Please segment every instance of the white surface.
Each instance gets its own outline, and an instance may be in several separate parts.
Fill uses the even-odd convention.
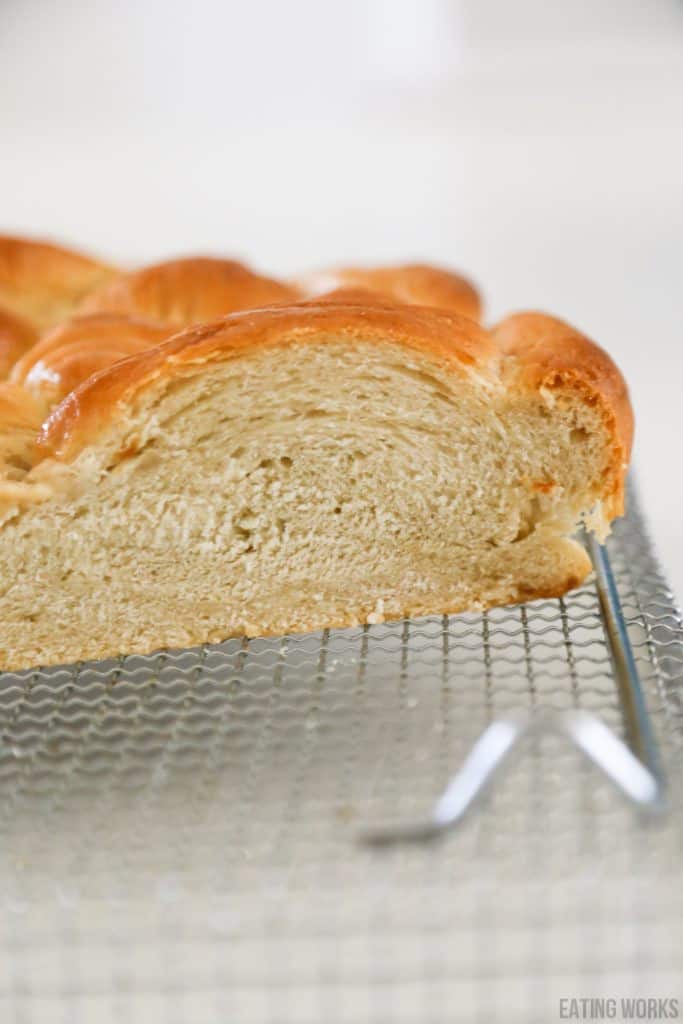
[[[190,249],[237,254],[270,271],[287,272],[332,261],[430,259],[465,269],[483,286],[491,319],[509,310],[536,306],[565,317],[587,331],[616,357],[630,382],[637,415],[636,466],[658,549],[678,594],[683,595],[683,545],[679,520],[683,501],[681,375],[683,368],[681,298],[683,243],[683,7],[672,0],[573,3],[418,0],[349,0],[345,3],[244,3],[78,0],[53,6],[34,0],[6,0],[0,9],[0,58],[4,82],[0,97],[0,220],[5,230],[37,233],[84,244],[109,257],[136,262]]]

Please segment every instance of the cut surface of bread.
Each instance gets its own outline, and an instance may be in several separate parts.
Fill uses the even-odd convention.
[[[602,534],[623,507],[623,481],[631,443],[632,419],[624,381],[604,352],[560,321],[536,314],[509,319],[490,334],[463,316],[441,310],[339,299],[328,303],[305,302],[236,314],[188,331],[97,374],[66,397],[42,428],[38,456],[21,484],[35,500],[6,504],[0,535],[0,666],[10,668],[190,645],[238,635],[278,634],[472,609],[562,593],[584,580],[591,564],[572,535],[583,519]]]

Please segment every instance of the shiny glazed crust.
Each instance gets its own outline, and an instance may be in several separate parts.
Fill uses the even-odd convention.
[[[83,312],[114,312],[138,316],[179,327],[205,322],[236,311],[305,299],[342,289],[361,289],[399,303],[436,306],[454,311],[478,320],[482,309],[480,298],[474,287],[460,275],[438,268],[422,265],[404,265],[371,269],[347,268],[318,272],[288,282],[276,280],[259,274],[242,264],[231,260],[202,257],[193,257],[162,262],[118,277],[85,298],[81,308]]]
[[[104,312],[133,315],[179,328],[206,321],[239,310],[294,300],[300,296],[297,288],[255,273],[245,266],[232,260],[201,257],[194,257],[163,262],[120,276],[86,298],[82,304],[81,312]]]
[[[113,269],[83,254],[45,242],[0,235],[0,311],[20,317],[39,330],[51,326],[70,313],[85,294],[112,276]]]
[[[298,283],[304,292],[311,297],[343,289],[362,289],[377,293],[400,303],[433,306],[454,311],[477,321],[481,318],[482,308],[481,298],[471,283],[459,275],[444,269],[422,264],[410,264],[391,267],[371,268],[350,267],[317,272],[299,278]]]
[[[37,329],[27,320],[19,316],[0,309],[0,379],[6,378],[15,363],[35,342],[38,336]]]
[[[11,381],[24,387],[32,393],[59,402],[72,390],[95,373],[105,369],[124,358],[154,346],[169,336],[169,327],[124,315],[102,313],[70,318],[46,333],[15,364],[10,375]]]

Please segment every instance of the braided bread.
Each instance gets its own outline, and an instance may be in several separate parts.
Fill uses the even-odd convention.
[[[296,287],[257,274],[238,262],[222,259],[197,257],[167,261],[120,276],[87,296],[81,306],[83,312],[106,312],[125,313],[179,328],[206,321],[235,311],[288,301],[300,297]]]
[[[343,268],[313,273],[297,279],[304,294],[311,296],[318,296],[349,289],[360,289],[375,293],[402,303],[433,306],[451,310],[478,321],[481,315],[481,300],[479,294],[469,281],[450,271],[420,264],[414,264],[383,268]]]
[[[169,336],[169,328],[163,325],[124,315],[103,313],[72,317],[48,331],[16,361],[9,376],[11,381],[24,387],[41,404],[46,412],[60,401],[76,387],[95,373],[128,356],[152,347]]]
[[[46,335],[17,362],[0,396],[0,450],[7,468],[0,486],[0,563],[5,584],[0,600],[0,667],[13,668],[213,641],[236,635],[267,635],[471,609],[561,594],[584,580],[591,564],[572,534],[582,522],[602,536],[621,511],[634,422],[620,371],[602,350],[563,322],[541,314],[519,314],[488,331],[450,305],[442,288],[409,305],[404,270],[333,280],[334,292],[312,299],[313,280],[281,285],[299,296],[285,299],[277,284],[247,272],[243,301],[256,305],[167,337],[179,320],[240,299],[227,285],[219,301],[215,274],[203,294],[196,261],[192,261],[191,288],[140,301],[134,274],[117,278],[121,307],[74,317]],[[104,305],[105,288],[80,305]],[[36,431],[37,421],[63,395],[62,400]]]
[[[5,379],[16,362],[36,341],[38,337],[38,331],[29,321],[0,308],[0,380]]]
[[[12,314],[39,330],[52,326],[73,311],[85,294],[103,283],[115,273],[113,269],[80,253],[47,243],[0,235],[0,312],[5,315]]]

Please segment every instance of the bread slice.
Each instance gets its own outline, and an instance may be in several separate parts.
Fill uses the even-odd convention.
[[[623,507],[623,482],[631,445],[632,417],[624,381],[608,355],[564,323],[536,313],[509,318],[490,333],[456,313],[361,297],[302,303],[234,314],[188,331],[95,375],[63,401],[43,427],[37,460],[22,481],[24,500],[6,499],[0,535],[0,666],[6,669],[217,641],[230,636],[277,634],[472,609],[564,593],[585,579],[590,563],[572,534],[583,520],[602,536]]]

